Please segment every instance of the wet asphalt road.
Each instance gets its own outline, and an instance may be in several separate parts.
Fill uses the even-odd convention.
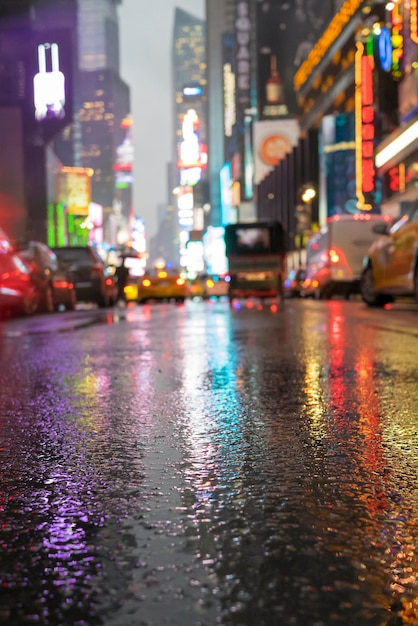
[[[0,624],[7,626],[216,626],[349,626],[418,624],[418,307],[406,305],[370,312],[359,302],[287,301],[277,307],[230,308],[227,302],[146,305],[126,310],[80,311],[0,323]]]

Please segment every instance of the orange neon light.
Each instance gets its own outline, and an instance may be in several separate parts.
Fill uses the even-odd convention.
[[[410,38],[414,43],[418,44],[418,4],[417,0],[410,0]]]

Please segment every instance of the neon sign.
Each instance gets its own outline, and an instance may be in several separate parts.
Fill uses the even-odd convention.
[[[399,78],[402,76],[401,61],[403,54],[403,46],[402,25],[402,18],[399,0],[395,4],[391,12],[392,32],[391,38],[393,51],[392,54],[392,73],[395,78]]]
[[[365,45],[361,42],[356,42],[355,69],[355,121],[356,135],[355,139],[356,151],[356,180],[357,208],[363,210],[372,210],[372,205],[366,201],[366,197],[370,198],[375,188],[374,140],[375,136],[374,119],[375,121],[374,107],[373,78],[373,57],[365,54]]]
[[[418,4],[417,0],[410,0],[410,37],[412,41],[416,44],[418,44]]]
[[[380,64],[383,71],[388,72],[392,69],[392,62],[393,52],[391,36],[389,31],[386,27],[382,27],[378,36],[378,51]]]

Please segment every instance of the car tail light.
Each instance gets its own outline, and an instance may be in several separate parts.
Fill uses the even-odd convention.
[[[331,262],[333,263],[337,263],[341,260],[340,259],[338,252],[334,249],[331,249],[329,252],[329,257]]]
[[[62,280],[58,281],[54,281],[54,287],[60,289],[70,289],[72,288],[72,284],[65,280]]]
[[[185,279],[181,278],[177,278],[176,283],[179,286],[181,286],[185,284]]]
[[[151,281],[148,279],[144,279],[142,282],[142,286],[145,287],[150,287],[151,285]]]
[[[105,284],[108,286],[112,286],[113,285],[113,281],[112,278],[108,278],[105,280]]]

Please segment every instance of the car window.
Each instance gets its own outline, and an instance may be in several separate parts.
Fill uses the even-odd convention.
[[[410,221],[414,221],[418,219],[418,206],[416,206],[414,210],[412,212],[410,216]]]
[[[91,262],[90,252],[88,248],[54,248],[53,250],[59,259],[67,263],[82,262]]]

